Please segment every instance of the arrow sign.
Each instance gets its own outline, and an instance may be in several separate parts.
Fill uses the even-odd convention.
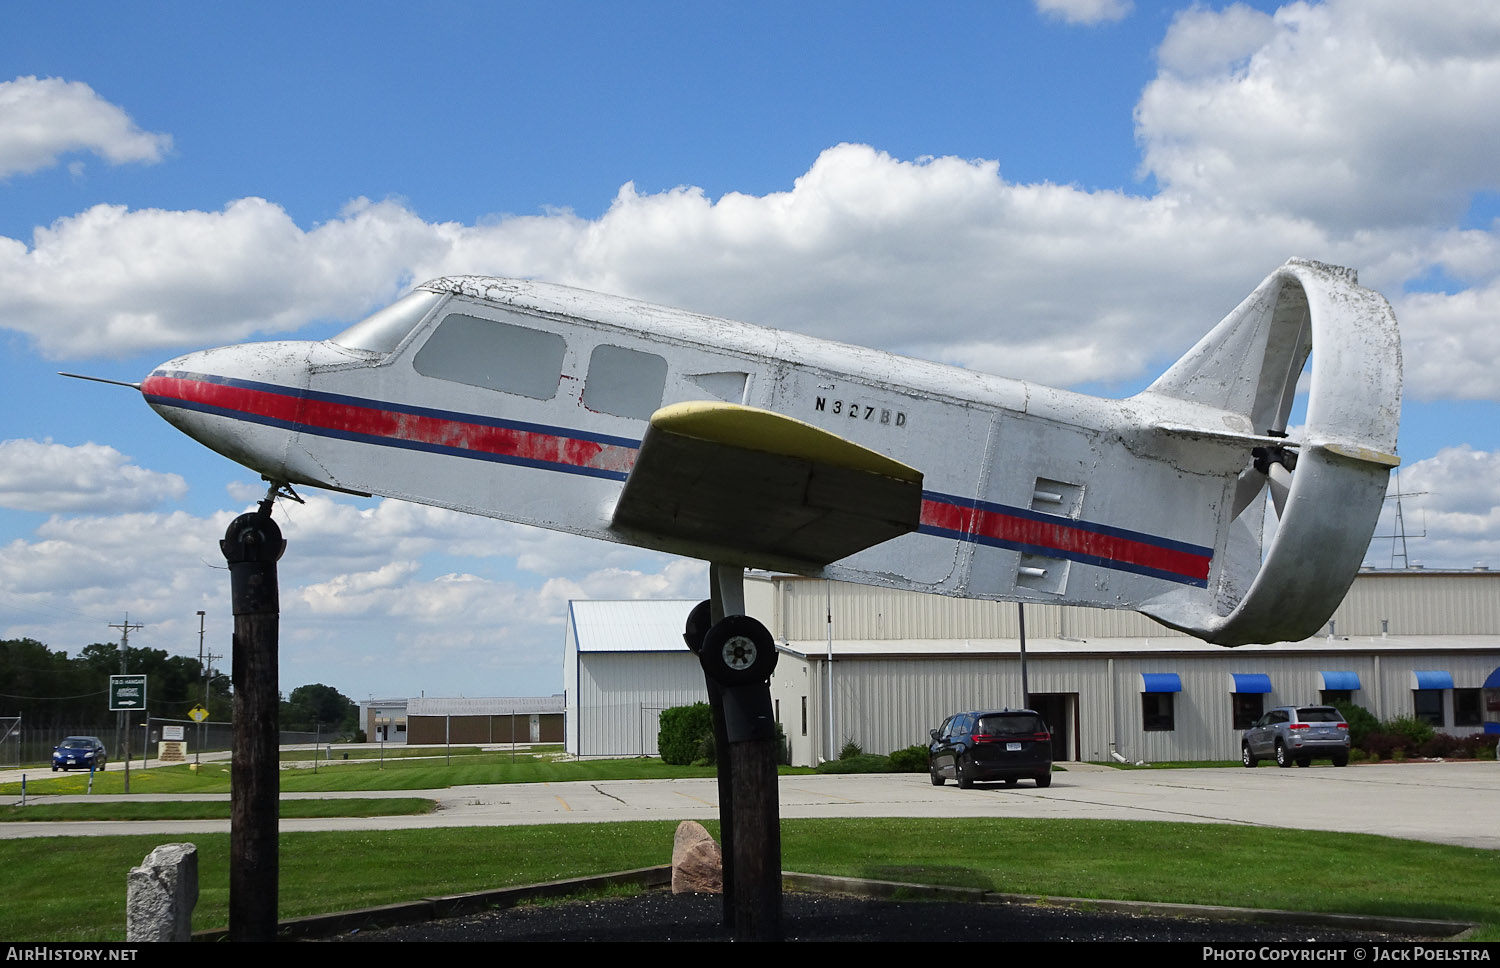
[[[111,675],[109,690],[109,711],[127,711],[145,708],[147,693],[147,675]]]

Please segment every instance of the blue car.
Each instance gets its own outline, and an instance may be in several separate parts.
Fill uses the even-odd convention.
[[[52,771],[79,769],[104,770],[107,762],[107,753],[104,745],[98,737],[90,736],[69,736],[56,746],[52,755]]]

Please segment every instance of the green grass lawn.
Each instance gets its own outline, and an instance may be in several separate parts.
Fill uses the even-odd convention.
[[[148,801],[134,802],[102,801],[75,803],[33,803],[24,807],[13,805],[0,807],[0,822],[103,821],[217,819],[229,819],[231,804],[227,801]],[[299,799],[279,801],[279,816],[283,818],[359,817],[425,814],[435,811],[438,802],[430,799],[411,797]]]
[[[973,887],[1038,895],[1150,900],[1479,921],[1483,924],[1480,940],[1500,940],[1500,852],[1363,835],[1227,826],[1118,821],[987,819],[791,819],[782,823],[783,866],[790,870]],[[287,833],[280,838],[280,913],[283,918],[661,864],[670,858],[674,821],[369,832]],[[6,871],[9,890],[0,893],[0,937],[22,941],[123,939],[126,872],[165,839],[137,836],[0,840],[0,868]],[[200,897],[193,924],[201,929],[227,924],[228,836],[192,836],[200,851]]]
[[[334,743],[321,745],[318,750],[283,750],[280,755],[281,762],[306,762],[316,759],[329,764],[350,760],[373,759],[436,758],[483,755],[496,755],[496,751],[478,746],[419,746],[391,745],[384,748],[364,746],[347,746]],[[561,744],[531,746],[517,749],[516,758],[561,753]],[[500,755],[511,756],[511,750],[507,749]]]
[[[520,754],[512,761],[510,752],[456,756],[451,765],[440,759],[397,759],[383,763],[324,762],[315,773],[311,767],[286,768],[279,773],[282,792],[307,792],[441,789],[457,785],[626,779],[656,779],[716,776],[714,767],[671,766],[656,758],[573,760],[556,760],[549,756]],[[231,767],[228,762],[205,763],[196,774],[186,765],[132,772],[131,793],[228,793]],[[89,774],[72,773],[27,781],[28,795],[86,794]],[[94,775],[95,794],[123,794],[123,773],[112,769]],[[20,783],[0,784],[0,794],[19,795]],[[809,768],[782,768],[782,774],[805,774],[815,772]]]
[[[1223,768],[1243,768],[1242,762],[1238,760],[1231,760],[1215,761],[1181,761],[1137,764],[1133,763],[1119,763],[1114,761],[1096,762],[1095,765],[1100,765],[1119,770],[1161,770],[1184,769]]]

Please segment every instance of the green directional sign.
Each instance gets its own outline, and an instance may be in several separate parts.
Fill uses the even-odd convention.
[[[144,709],[146,705],[147,689],[147,675],[111,675],[109,691],[109,711],[127,711]]]

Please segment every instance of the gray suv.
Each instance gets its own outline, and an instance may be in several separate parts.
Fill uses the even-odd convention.
[[[1350,743],[1348,723],[1336,708],[1329,706],[1279,706],[1268,711],[1245,732],[1242,741],[1242,762],[1245,767],[1254,768],[1261,759],[1274,758],[1278,766],[1285,768],[1295,763],[1300,767],[1308,767],[1313,759],[1331,759],[1335,767],[1344,767],[1348,763]]]

